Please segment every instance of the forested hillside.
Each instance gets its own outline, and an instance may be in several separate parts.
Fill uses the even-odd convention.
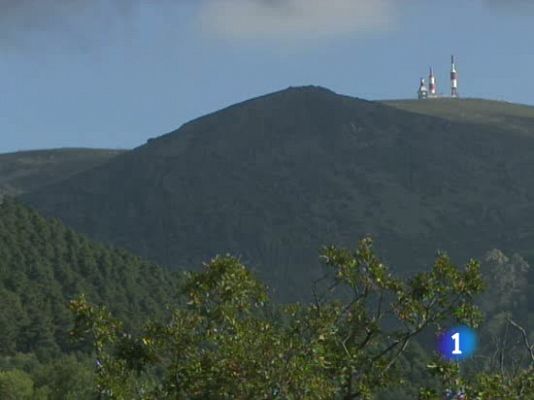
[[[174,275],[127,252],[97,244],[65,227],[58,221],[45,219],[32,210],[23,206],[12,200],[6,199],[0,205],[0,356],[18,353],[36,353],[41,360],[48,360],[72,349],[72,344],[68,338],[68,330],[72,327],[73,319],[68,309],[68,302],[81,294],[85,294],[92,301],[106,306],[122,317],[131,326],[147,318],[162,317],[176,290],[177,281]]]
[[[123,399],[143,398],[144,393],[153,393],[156,399],[171,398],[180,392],[218,395],[228,392],[239,398],[260,398],[274,386],[282,392],[312,399],[333,398],[345,390],[364,391],[375,394],[379,400],[413,400],[424,387],[439,392],[450,384],[444,371],[434,374],[426,367],[433,364],[435,319],[422,320],[427,329],[419,331],[419,312],[431,296],[423,295],[426,290],[443,297],[443,302],[451,304],[435,316],[449,325],[454,318],[470,320],[472,311],[465,308],[468,303],[478,303],[487,318],[479,327],[480,348],[476,358],[465,365],[461,379],[474,389],[497,390],[490,379],[500,382],[496,393],[508,393],[529,383],[529,360],[520,335],[509,323],[509,319],[525,327],[528,340],[533,341],[532,282],[527,281],[531,268],[519,255],[509,257],[497,250],[488,253],[482,263],[481,276],[487,282],[483,296],[475,296],[482,288],[475,261],[459,270],[444,255],[423,273],[410,279],[393,277],[373,252],[370,239],[362,241],[358,250],[323,248],[322,257],[326,267],[334,269],[336,292],[325,292],[311,304],[282,306],[270,301],[264,286],[236,259],[221,256],[206,264],[203,273],[192,274],[185,280],[125,252],[97,244],[63,226],[59,221],[45,219],[32,210],[9,198],[0,203],[0,398],[29,400],[94,399],[98,393],[116,393],[104,398]],[[353,377],[358,384],[348,389],[337,377],[345,373],[349,365],[369,365],[379,359],[388,342],[393,344],[402,336],[412,344],[397,355],[393,353],[373,368],[365,369],[363,377]],[[401,320],[407,319],[406,331],[394,329],[388,324],[378,324],[383,315],[374,303],[384,295],[394,303],[386,305]],[[356,293],[374,293],[342,305],[344,285]],[[350,338],[354,358],[347,358],[341,340],[348,346]],[[169,376],[180,375],[183,389],[179,389]],[[100,343],[92,353],[88,344],[92,339]],[[257,371],[261,365],[272,381]],[[424,335],[415,342],[411,338],[416,332]],[[506,371],[504,375],[491,375],[500,368]],[[123,322],[119,325],[112,315]]]

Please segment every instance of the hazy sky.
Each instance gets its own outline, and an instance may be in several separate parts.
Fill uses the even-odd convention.
[[[312,84],[324,86],[343,94],[370,99],[411,98],[415,96],[419,77],[426,75],[430,63],[436,70],[441,91],[447,92],[450,53],[457,55],[461,95],[534,104],[534,6],[530,0],[280,0],[0,0],[0,152],[28,149],[62,147],[96,147],[131,148],[142,144],[148,139],[175,129],[184,122],[242,100],[292,86]]]

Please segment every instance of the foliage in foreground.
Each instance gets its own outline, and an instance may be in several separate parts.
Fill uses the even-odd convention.
[[[309,306],[299,305],[276,307],[271,304],[265,289],[237,259],[220,256],[206,265],[204,272],[191,274],[183,290],[186,305],[175,309],[172,318],[165,323],[149,323],[141,336],[132,336],[103,308],[93,307],[83,298],[73,301],[70,307],[77,318],[73,336],[90,338],[96,348],[97,388],[101,398],[116,399],[372,399],[378,391],[399,382],[399,364],[411,341],[429,327],[438,332],[450,323],[461,323],[476,327],[482,318],[472,300],[484,289],[478,263],[473,260],[460,270],[444,255],[439,255],[431,271],[419,274],[409,280],[394,277],[374,253],[370,239],[363,239],[355,251],[331,247],[323,250],[323,260],[333,273],[332,283],[324,293],[315,293],[315,302]],[[513,375],[480,374],[461,380],[457,365],[437,360],[428,366],[446,387],[466,390],[473,399],[528,399],[532,388],[532,366]],[[420,399],[440,399],[435,389],[421,389]]]

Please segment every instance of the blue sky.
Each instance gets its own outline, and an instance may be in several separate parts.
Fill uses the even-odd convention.
[[[428,66],[433,65],[437,73],[439,90],[446,93],[450,53],[456,54],[460,80],[460,93],[467,97],[481,97],[534,105],[534,7],[531,0],[283,0],[160,0],[156,1],[142,0],[0,0],[0,152],[42,148],[81,147],[133,148],[154,137],[175,129],[187,121],[239,101],[291,86],[313,84],[327,87],[339,93],[370,99],[414,98],[419,77],[427,75]]]

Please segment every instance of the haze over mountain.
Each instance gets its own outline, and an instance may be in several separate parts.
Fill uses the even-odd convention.
[[[24,200],[48,215],[57,216],[69,226],[99,240],[128,248],[138,254],[173,268],[191,269],[218,253],[238,254],[275,288],[284,299],[301,298],[301,289],[308,293],[312,281],[322,274],[317,254],[320,246],[331,243],[351,245],[364,234],[372,234],[387,262],[404,271],[419,269],[432,261],[437,249],[447,250],[459,263],[495,247],[518,252],[527,257],[532,255],[534,212],[534,125],[531,119],[511,116],[522,129],[510,129],[506,119],[475,118],[455,116],[468,105],[487,109],[484,102],[459,100],[421,103],[421,110],[415,110],[407,103],[389,105],[342,96],[316,86],[289,89],[242,103],[191,122],[134,150],[120,155],[101,165],[23,196]],[[512,106],[500,102],[491,115],[506,116]],[[422,110],[427,104],[444,111],[434,112]]]
[[[34,190],[98,165],[121,153],[123,150],[91,149],[55,149],[51,150],[25,151],[4,154],[0,154],[0,198],[4,195],[17,195]]]

